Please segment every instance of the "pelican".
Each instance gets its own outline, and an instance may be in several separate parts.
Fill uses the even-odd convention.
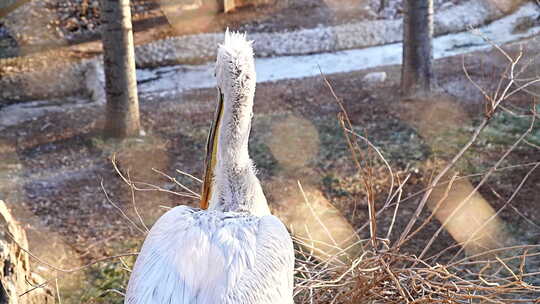
[[[252,161],[248,153],[248,141],[253,113],[253,104],[256,80],[252,46],[252,42],[246,40],[245,34],[231,33],[226,30],[224,44],[219,45],[215,73],[217,79],[218,101],[213,123],[208,138],[205,165],[205,172],[199,209],[185,206],[178,206],[168,211],[154,224],[145,240],[132,271],[125,298],[125,304],[239,304],[292,304],[294,256],[292,240],[283,223],[271,214]]]

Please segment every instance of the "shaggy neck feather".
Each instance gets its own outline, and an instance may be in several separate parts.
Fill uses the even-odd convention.
[[[223,96],[223,110],[219,128],[217,155],[217,161],[214,176],[213,192],[210,202],[210,209],[225,211],[243,211],[258,215],[269,214],[268,206],[259,182],[255,174],[255,170],[248,151],[248,143],[251,126],[251,119],[253,115],[253,103],[256,83],[254,62],[251,43],[247,42],[244,37],[238,34],[233,34],[225,39],[225,44],[219,47],[216,72],[219,90]]]

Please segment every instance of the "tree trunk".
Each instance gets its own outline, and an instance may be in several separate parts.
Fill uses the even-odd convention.
[[[405,99],[414,98],[420,96],[425,96],[431,93],[433,72],[432,68],[433,54],[432,48],[433,26],[433,4],[432,0],[405,0],[404,32],[403,41],[403,59],[401,81],[401,96]]]
[[[106,85],[105,86],[107,102],[106,109],[106,121],[104,133],[107,137],[123,138],[129,136],[135,136],[139,134],[140,130],[139,110],[135,69],[135,60],[131,16],[129,0],[101,0],[103,30],[102,35],[105,78]]]
[[[54,298],[48,284],[38,288],[33,287],[45,282],[45,280],[38,275],[30,271],[30,264],[28,254],[20,248],[28,249],[28,242],[25,232],[12,217],[7,207],[4,202],[0,200],[0,304],[54,304]]]

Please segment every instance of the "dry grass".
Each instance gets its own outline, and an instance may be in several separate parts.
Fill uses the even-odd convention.
[[[537,302],[540,288],[526,282],[527,278],[539,273],[526,273],[523,269],[527,258],[538,255],[536,251],[540,246],[520,246],[512,248],[503,248],[460,260],[451,264],[443,265],[419,259],[413,255],[405,254],[389,247],[385,240],[380,240],[381,247],[375,248],[368,245],[363,255],[357,258],[349,265],[318,264],[308,259],[299,263],[297,271],[299,277],[296,289],[296,303],[498,303]],[[524,252],[506,258],[496,258],[497,253],[518,248]],[[508,262],[514,260],[519,261],[519,267],[514,272]]]

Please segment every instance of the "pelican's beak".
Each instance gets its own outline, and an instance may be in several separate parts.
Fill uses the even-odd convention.
[[[223,95],[220,89],[218,87],[218,100],[217,107],[215,112],[214,117],[208,137],[207,141],[205,165],[204,178],[201,197],[200,204],[200,209],[208,209],[209,205],[209,201],[211,197],[214,174],[217,162],[217,151],[219,135],[220,123],[222,117],[223,111]]]

